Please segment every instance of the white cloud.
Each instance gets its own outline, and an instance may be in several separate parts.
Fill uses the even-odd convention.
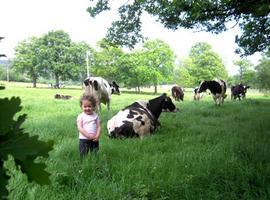
[[[88,0],[10,0],[1,2],[0,13],[1,24],[0,25],[0,35],[6,38],[0,42],[0,53],[4,53],[9,57],[13,57],[14,51],[14,47],[21,41],[32,36],[40,36],[51,30],[63,30],[69,34],[72,40],[77,41],[85,41],[94,47],[97,42],[105,36],[106,30],[110,25],[113,19],[116,19],[115,12],[106,12],[94,18],[89,17],[91,16],[85,11],[90,4]],[[236,45],[234,42],[234,37],[237,31],[236,29],[217,35],[203,32],[195,32],[191,30],[184,30],[170,31],[164,28],[159,24],[155,22],[153,18],[148,17],[144,17],[144,22],[143,31],[144,35],[150,39],[154,39],[158,38],[169,44],[179,58],[185,57],[193,44],[197,42],[208,42],[221,57],[230,74],[235,74],[237,69],[233,67],[232,61],[239,58],[234,52]],[[256,63],[259,57],[258,54],[249,58]]]

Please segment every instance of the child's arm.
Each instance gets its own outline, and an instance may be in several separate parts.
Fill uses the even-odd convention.
[[[96,134],[93,139],[93,141],[98,141],[101,133],[101,130],[100,121],[98,117],[96,120],[97,131]]]
[[[94,139],[93,135],[90,134],[83,128],[82,124],[83,124],[82,120],[78,120],[77,123],[77,127],[79,132],[87,138],[91,140]]]

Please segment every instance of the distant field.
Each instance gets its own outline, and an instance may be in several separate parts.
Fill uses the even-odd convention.
[[[248,90],[247,99],[242,101],[233,101],[226,99],[224,105],[220,107],[215,106],[211,96],[206,94],[201,102],[193,101],[191,89],[186,89],[184,102],[175,102],[180,111],[176,113],[162,113],[160,118],[161,126],[153,135],[142,140],[135,138],[122,140],[110,139],[107,135],[106,122],[118,111],[138,99],[149,99],[157,97],[149,91],[143,90],[145,94],[136,94],[131,90],[118,96],[112,96],[111,111],[107,111],[104,105],[100,114],[102,122],[102,136],[100,142],[100,152],[96,155],[91,155],[81,162],[79,158],[78,145],[78,137],[75,120],[80,110],[78,101],[82,91],[80,87],[74,87],[61,89],[41,88],[31,88],[20,84],[8,83],[5,90],[0,90],[0,98],[18,96],[22,99],[23,113],[27,113],[27,119],[23,126],[28,133],[39,136],[41,140],[54,140],[55,144],[48,159],[43,159],[47,165],[47,171],[51,173],[52,184],[48,186],[41,186],[34,183],[28,183],[25,176],[13,168],[12,159],[7,164],[13,179],[9,183],[10,196],[11,200],[28,199],[32,200],[101,199],[188,199],[270,199],[270,96],[256,91]],[[69,100],[56,100],[53,95],[58,94],[74,96]],[[170,93],[167,88],[160,88],[159,93],[165,92]]]

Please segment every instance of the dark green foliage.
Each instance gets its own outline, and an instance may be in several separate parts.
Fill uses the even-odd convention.
[[[5,98],[0,100],[0,141],[0,190],[1,194],[0,198],[4,198],[7,194],[6,185],[9,178],[7,174],[7,169],[4,168],[4,161],[8,160],[8,155],[12,155],[14,159],[15,164],[21,171],[27,175],[29,181],[35,181],[40,184],[46,184],[50,183],[49,177],[49,173],[44,170],[46,166],[43,162],[37,163],[35,162],[35,158],[39,156],[48,157],[48,153],[52,148],[53,144],[52,141],[48,142],[43,142],[38,140],[38,136],[31,136],[30,137],[28,133],[24,133],[24,129],[20,127],[26,118],[26,114],[18,116],[17,120],[13,119],[16,113],[17,113],[23,108],[20,106],[21,100],[17,97],[12,97],[11,99]]]
[[[257,79],[257,86],[262,89],[270,89],[270,56],[270,50],[267,55],[266,53],[261,60],[259,64],[255,67]]]
[[[258,51],[263,51],[269,49],[270,43],[270,32],[269,28],[270,24],[269,16],[270,10],[270,2],[267,0],[258,0],[240,1],[232,0],[210,1],[211,0],[199,1],[182,0],[172,1],[140,0],[141,1],[124,2],[118,9],[120,20],[113,22],[111,27],[108,30],[107,38],[111,41],[118,44],[133,47],[138,42],[142,41],[143,38],[141,34],[141,16],[143,12],[146,12],[153,16],[168,29],[176,30],[180,28],[195,29],[216,33],[220,33],[227,30],[227,24],[232,21],[233,23],[238,24],[242,31],[242,35],[236,35],[236,41],[242,49],[238,49],[238,52],[248,56]],[[89,7],[88,11],[92,17],[94,17],[103,11],[110,9],[108,5],[110,1],[99,0],[94,7]]]

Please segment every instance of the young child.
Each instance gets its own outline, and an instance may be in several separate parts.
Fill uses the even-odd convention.
[[[79,133],[79,145],[80,157],[82,157],[87,154],[88,154],[89,150],[92,151],[98,151],[99,149],[99,139],[101,131],[100,122],[98,115],[95,112],[96,105],[97,103],[95,97],[92,95],[83,95],[80,100],[80,106],[83,112],[78,115],[77,120],[77,126]]]

